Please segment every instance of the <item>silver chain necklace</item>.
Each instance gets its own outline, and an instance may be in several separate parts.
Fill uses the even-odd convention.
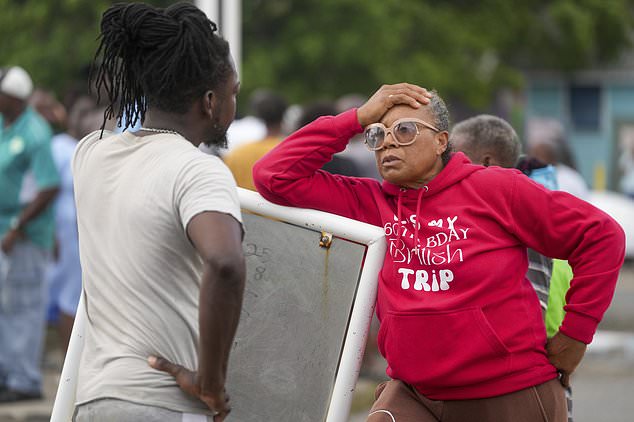
[[[165,129],[151,128],[142,127],[138,129],[140,130],[138,131],[145,131],[157,133],[161,133],[174,134],[182,137],[186,139],[182,134],[174,130],[169,129]]]

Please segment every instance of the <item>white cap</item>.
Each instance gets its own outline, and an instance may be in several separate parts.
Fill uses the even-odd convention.
[[[7,68],[0,69],[0,92],[18,99],[24,100],[28,99],[32,92],[33,88],[33,83],[28,73],[23,68],[16,66]]]

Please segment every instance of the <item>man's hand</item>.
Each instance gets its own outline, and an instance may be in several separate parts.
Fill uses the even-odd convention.
[[[42,213],[54,200],[59,190],[57,187],[51,187],[38,192],[35,198],[25,207],[23,209],[18,217],[19,224],[18,224],[8,231],[2,239],[0,246],[5,254],[9,254],[15,245],[16,241],[20,239],[22,235],[20,231],[20,227],[24,227],[32,220]]]
[[[427,90],[416,85],[405,83],[391,85],[384,85],[376,91],[368,101],[357,110],[357,117],[360,125],[364,127],[370,124],[378,122],[387,112],[391,108],[396,105],[401,104],[408,105],[414,108],[418,108],[423,104],[428,104],[432,95]]]
[[[561,375],[561,382],[565,387],[569,387],[569,382],[570,376],[576,368],[584,356],[587,346],[586,344],[577,340],[571,338],[558,331],[554,336],[547,341],[546,349],[550,363],[557,368]]]
[[[206,404],[214,413],[214,422],[223,422],[230,411],[229,397],[225,392],[224,387],[220,387],[217,391],[204,391],[200,384],[200,380],[197,372],[188,369],[182,366],[171,362],[166,359],[160,357],[150,356],[148,362],[152,368],[168,373],[173,376],[181,389],[188,394],[198,398]]]
[[[3,253],[7,255],[11,252],[14,246],[17,241],[21,236],[20,231],[13,229],[8,231],[2,239],[1,244],[1,248]]]

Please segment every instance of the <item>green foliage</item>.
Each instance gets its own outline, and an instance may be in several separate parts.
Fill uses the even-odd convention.
[[[101,15],[109,5],[116,2],[107,0],[0,0],[0,57],[0,66],[11,65],[20,65],[29,71],[36,85],[51,89],[61,95],[78,81],[85,83],[83,74],[95,53]],[[147,1],[152,4],[163,5],[173,3],[169,1]]]
[[[531,31],[528,41],[530,57],[540,63],[542,67],[570,71],[579,68],[608,62],[616,58],[623,48],[630,45],[629,37],[632,30],[632,3],[626,0],[559,0],[552,2],[546,2],[531,23],[537,30]]]
[[[2,40],[2,65],[19,64],[28,70],[37,84],[59,90],[63,89],[71,77],[78,74],[79,70],[90,61],[94,53],[100,13],[109,2],[101,0],[90,1],[72,0],[40,1],[36,0],[0,0],[0,9],[4,11],[0,16],[0,40]]]
[[[317,98],[332,98],[351,92],[370,94],[381,84],[408,81],[436,89],[446,98],[459,100],[475,108],[485,108],[500,87],[520,89],[523,81],[520,69],[535,68],[567,71],[608,62],[616,58],[624,48],[628,48],[633,21],[631,0],[424,0],[243,0],[242,102],[256,87],[269,87],[283,92],[293,101],[302,102]],[[0,65],[20,64],[31,72],[37,84],[52,88],[60,93],[77,77],[80,69],[91,61],[97,44],[98,27],[101,14],[113,0],[0,0]],[[155,0],[148,3],[165,6],[173,2]]]
[[[389,0],[360,2],[356,0],[244,0],[243,85],[245,93],[256,87],[265,86],[282,91],[295,101],[304,101],[316,97],[334,97],[351,92],[369,94],[382,84],[406,81],[437,89],[444,97],[457,99],[475,108],[483,108],[489,104],[493,95],[500,87],[521,88],[523,80],[520,69],[535,68],[568,71],[613,60],[628,45],[633,22],[631,1],[625,0],[482,0],[478,1],[460,0],[431,1],[427,0]]]

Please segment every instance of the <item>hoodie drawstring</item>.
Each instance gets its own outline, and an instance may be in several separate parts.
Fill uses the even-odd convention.
[[[397,241],[396,245],[398,245],[397,248],[400,248],[401,234],[402,232],[401,227],[402,229],[401,211],[402,195],[405,190],[405,188],[400,188],[399,191],[397,199],[397,220],[398,224],[397,235]]]
[[[420,216],[422,199],[423,194],[428,191],[428,187],[425,185],[419,191],[417,199],[416,211],[416,224],[414,224],[414,241],[415,245],[414,250],[418,251],[419,243],[418,235],[419,235]],[[399,193],[397,199],[397,217],[398,221],[397,238],[397,245],[400,245],[401,238],[403,231],[401,230],[402,226],[402,195],[406,188],[400,188]]]
[[[416,209],[416,222],[414,225],[414,240],[415,246],[413,252],[419,253],[419,219],[421,207],[423,193],[429,190],[428,186],[424,186],[420,190],[418,194]],[[397,248],[400,248],[400,244],[403,232],[402,227],[402,198],[403,194],[406,190],[406,188],[400,188],[397,199],[397,213],[398,225],[394,225],[397,227],[396,242]],[[408,289],[410,285],[404,278],[401,282],[402,289]],[[395,274],[395,277],[398,281],[398,274]],[[393,267],[393,271],[397,271],[396,267]],[[406,247],[404,240],[402,245]]]
[[[418,253],[419,247],[419,235],[420,217],[419,219],[421,209],[421,205],[423,193],[428,191],[428,187],[426,185],[420,189],[417,200],[416,213],[416,224],[414,225],[415,231],[414,235],[415,249]]]

